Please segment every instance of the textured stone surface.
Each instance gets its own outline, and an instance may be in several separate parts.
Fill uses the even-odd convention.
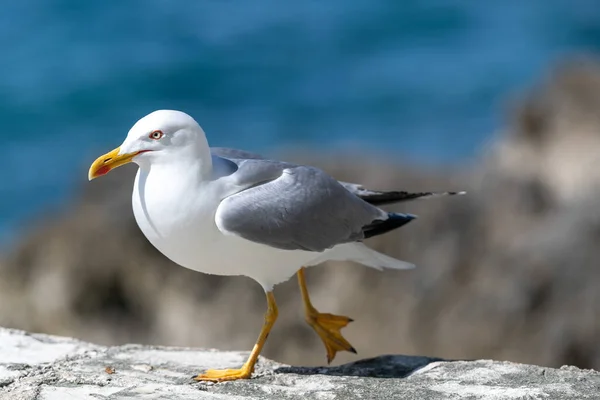
[[[428,357],[383,356],[334,367],[290,367],[261,358],[254,379],[216,384],[198,383],[191,380],[191,376],[209,367],[223,368],[240,365],[245,359],[246,353],[133,345],[114,347],[104,347],[66,338],[28,333],[0,328],[0,400],[124,399],[396,399],[600,399],[600,372],[569,367],[555,369],[519,364],[484,360],[474,361],[445,361]]]

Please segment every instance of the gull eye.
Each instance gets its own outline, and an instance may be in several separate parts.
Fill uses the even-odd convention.
[[[150,139],[157,140],[161,139],[164,135],[162,131],[158,130],[154,130],[156,131],[152,131],[149,136]]]

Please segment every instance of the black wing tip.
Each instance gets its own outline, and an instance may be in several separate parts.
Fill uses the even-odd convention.
[[[370,192],[367,194],[356,193],[363,200],[373,205],[379,206],[384,205],[421,199],[427,199],[437,197],[466,195],[467,191],[427,192],[418,192],[394,191],[387,192]]]
[[[364,235],[365,239],[380,235],[399,228],[405,225],[413,220],[417,218],[417,216],[412,214],[396,213],[388,213],[388,219],[381,221],[377,221],[364,229]]]

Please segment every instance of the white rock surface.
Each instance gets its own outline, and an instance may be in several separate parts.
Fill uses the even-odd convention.
[[[424,357],[384,356],[335,367],[289,367],[261,358],[254,379],[216,384],[196,383],[190,377],[208,368],[234,367],[242,364],[248,353],[212,351],[208,350],[127,345],[116,347],[103,347],[71,339],[0,328],[0,400],[140,399],[393,399],[600,399],[600,372],[569,367],[555,369],[519,364],[484,360],[472,361],[445,361]]]

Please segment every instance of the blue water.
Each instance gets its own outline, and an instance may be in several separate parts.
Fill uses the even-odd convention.
[[[294,146],[324,146],[323,153],[361,147],[386,154],[389,158],[418,160],[430,164],[455,163],[475,156],[502,121],[502,108],[511,97],[536,82],[552,63],[566,54],[600,49],[600,7],[597,0],[409,1],[338,0],[293,2],[277,1],[183,1],[151,0],[122,2],[29,0],[4,2],[0,7],[0,138],[2,145],[2,185],[0,189],[0,230],[6,237],[29,218],[65,200],[85,181],[86,168],[97,155],[120,144],[130,126],[143,115],[157,108],[175,108],[191,113],[203,126],[212,145],[233,146],[266,152]]]

